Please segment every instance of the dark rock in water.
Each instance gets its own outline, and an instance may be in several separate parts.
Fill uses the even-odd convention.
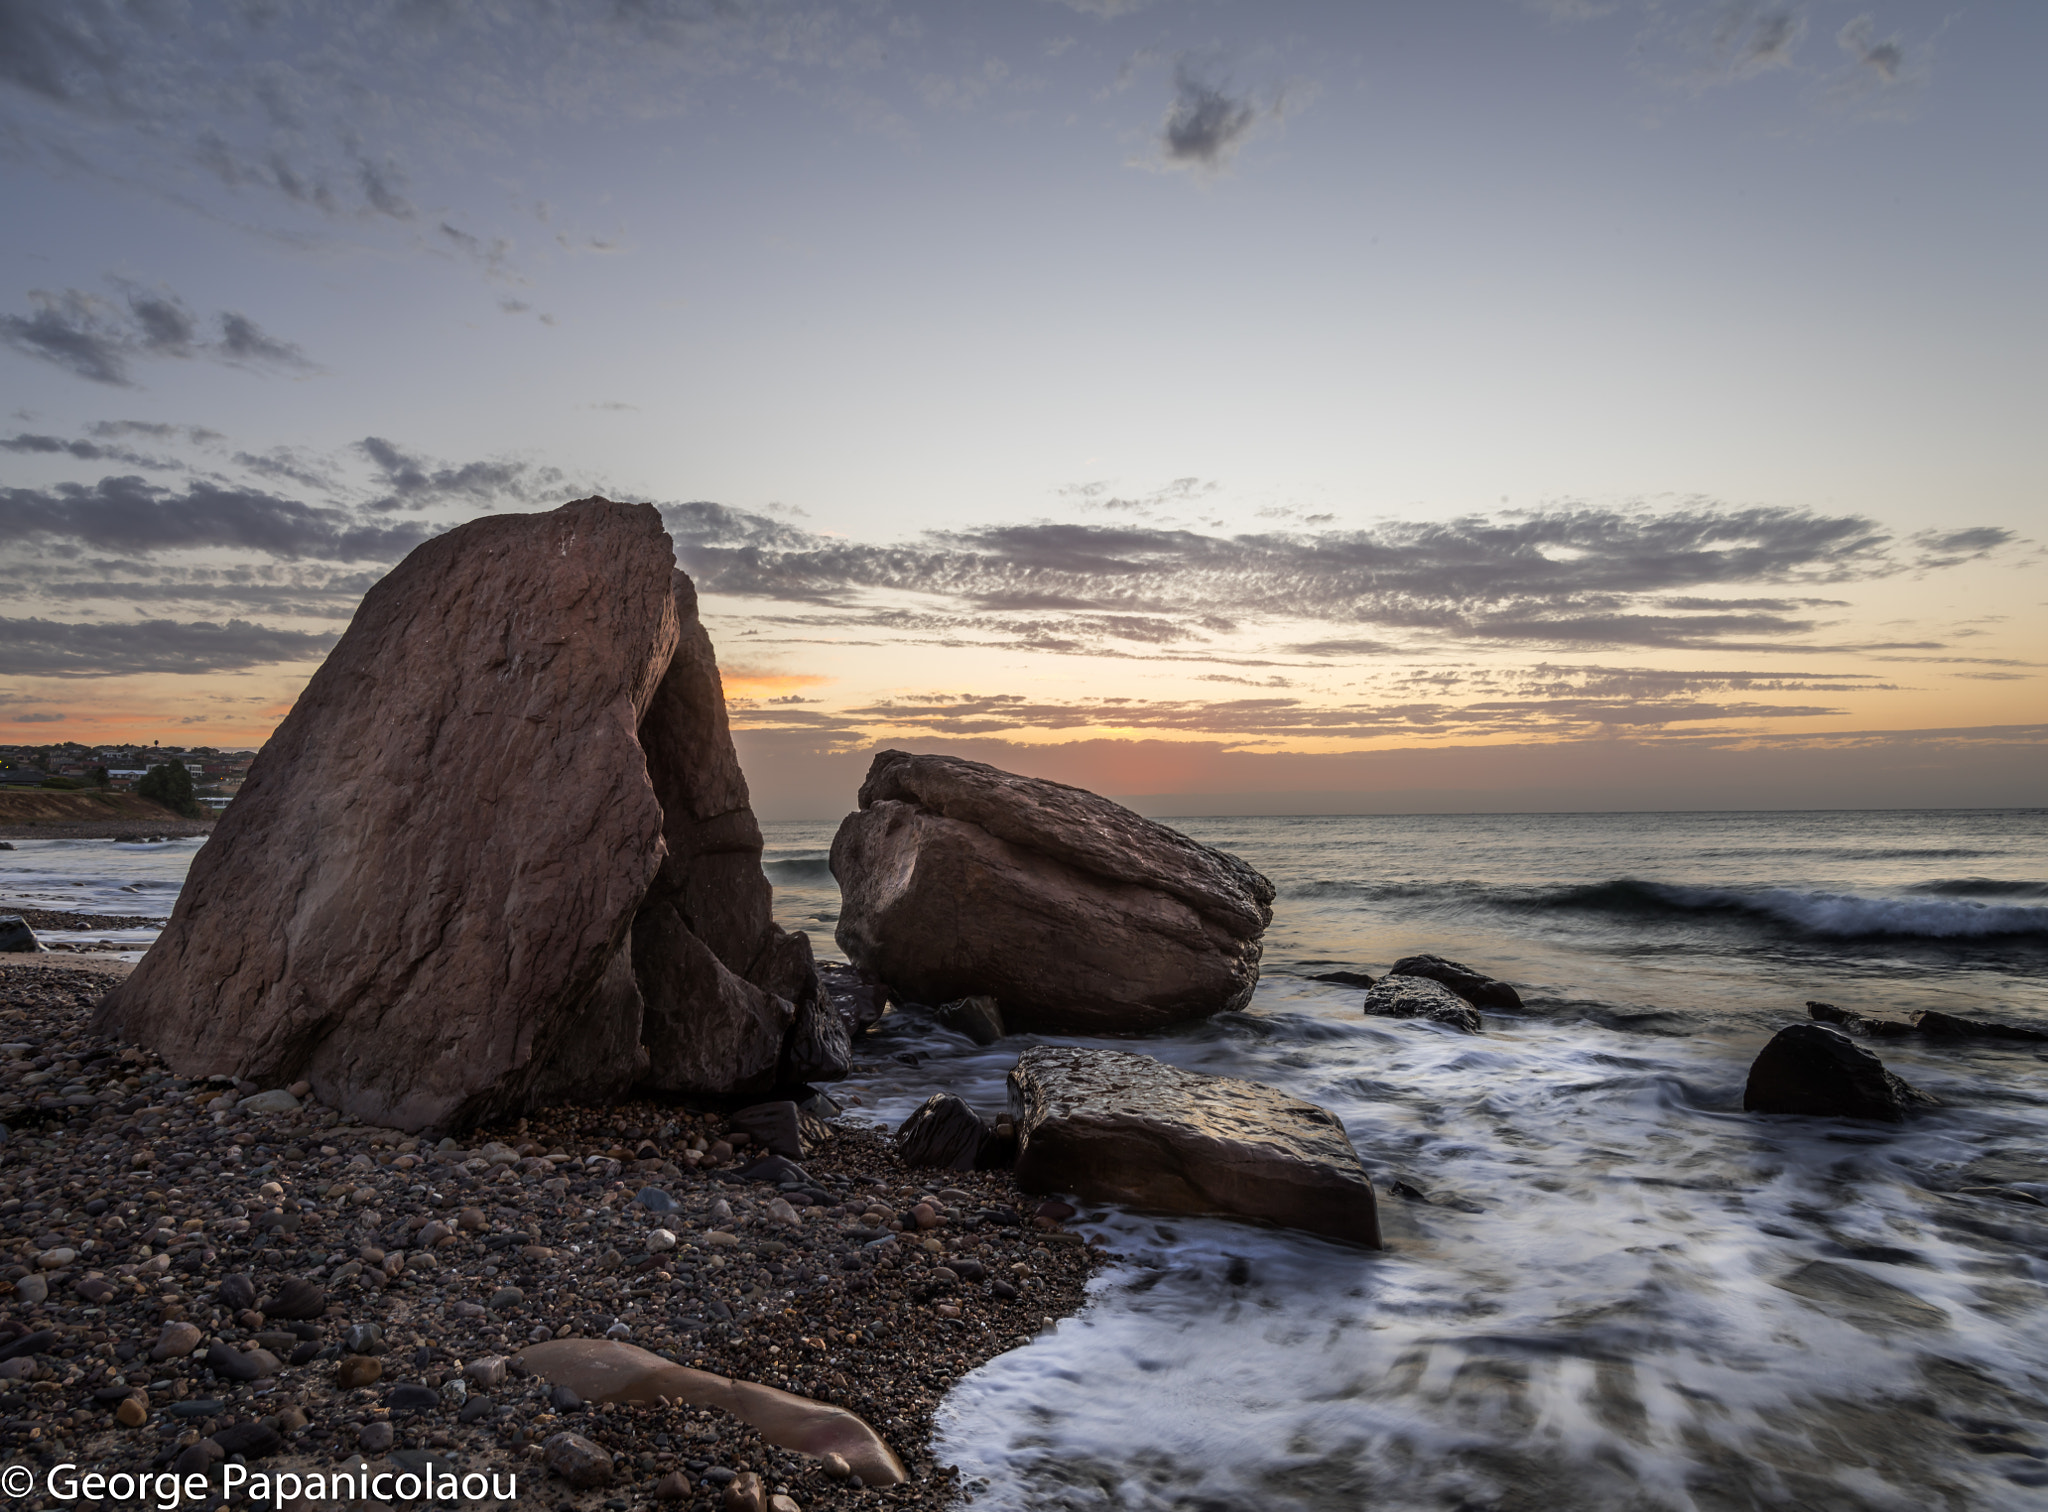
[[[2048,1032],[2020,1026],[1966,1019],[1934,1011],[1925,1011],[1913,1014],[1912,1025],[1923,1035],[1941,1038],[1975,1038],[2038,1042],[2048,1041]]]
[[[1429,954],[1419,954],[1396,961],[1390,969],[1390,974],[1424,978],[1440,983],[1475,1007],[1518,1009],[1524,1006],[1515,988],[1460,963]]]
[[[978,1045],[988,1046],[1003,1038],[1006,1033],[997,1000],[987,994],[967,997],[945,1004],[934,1010],[934,1016],[942,1026],[963,1033]]]
[[[1430,978],[1394,974],[1385,978],[1365,995],[1363,1007],[1367,1015],[1427,1019],[1467,1033],[1481,1033],[1481,1016],[1463,997]]]
[[[980,1163],[992,1132],[985,1121],[960,1098],[952,1094],[934,1094],[905,1120],[896,1133],[896,1148],[901,1159],[911,1167],[969,1171],[982,1168]]]
[[[216,1295],[221,1304],[235,1313],[255,1307],[257,1292],[252,1278],[246,1274],[232,1273],[222,1278],[216,1289]]]
[[[1915,1033],[1914,1025],[1901,1021],[1870,1018],[1823,1002],[1807,1001],[1806,1009],[1813,1020],[1835,1025],[1850,1033],[1872,1038],[1898,1038]]]
[[[1381,1242],[1374,1189],[1339,1121],[1326,1110],[1255,1082],[1192,1073],[1135,1053],[1064,1046],[1039,1046],[1025,1050],[1009,1079],[1010,1103],[1019,1138],[1016,1184],[1030,1192],[1063,1192],[1143,1210],[1238,1217],[1311,1232],[1377,1249]]]
[[[1937,1099],[1914,1088],[1884,1068],[1878,1057],[1838,1030],[1818,1023],[1803,1023],[1781,1029],[1758,1055],[1750,1070],[1744,1097],[1745,1111],[1900,1122],[1910,1107],[1939,1105]]]
[[[843,893],[837,941],[853,962],[911,1000],[935,1004],[984,993],[999,1000],[1005,1028],[1015,1031],[1131,1032],[1241,1008],[1252,996],[1274,889],[1248,865],[1085,790],[1015,775],[956,757],[879,753],[859,794],[860,809],[840,824],[830,861]]]
[[[821,986],[853,1036],[864,1033],[885,1015],[888,1005],[887,989],[869,974],[850,964],[823,962],[816,966]]]
[[[776,1101],[743,1108],[727,1117],[729,1129],[746,1132],[762,1148],[793,1160],[800,1160],[808,1153],[803,1144],[800,1112],[794,1101]]]
[[[1376,985],[1377,979],[1366,973],[1341,970],[1329,972],[1310,974],[1308,980],[1365,988],[1370,988]]]
[[[0,915],[0,953],[44,953],[49,948],[42,944],[24,918],[19,915]]]
[[[326,1307],[326,1294],[320,1285],[304,1278],[296,1277],[284,1280],[273,1297],[264,1302],[261,1309],[268,1317],[278,1319],[312,1319],[322,1315]]]
[[[691,585],[652,506],[588,499],[548,512],[476,519],[423,544],[375,586],[264,751],[194,862],[168,926],[138,967],[103,999],[97,1029],[156,1048],[181,1076],[228,1074],[274,1088],[306,1079],[321,1101],[369,1123],[449,1129],[560,1098],[617,1096],[639,1081],[674,1094],[765,1093],[782,1078],[828,1079],[846,1070],[845,1027],[819,990],[807,940],[773,925],[759,830],[731,741],[718,672]]]
[[[1850,1323],[1869,1332],[1886,1333],[1901,1329],[1919,1329],[1945,1326],[1949,1320],[1945,1310],[1856,1267],[1823,1260],[1806,1263],[1773,1284],[1831,1311],[1840,1311]]]

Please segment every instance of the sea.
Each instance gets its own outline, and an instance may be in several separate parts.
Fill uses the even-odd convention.
[[[1901,1126],[1749,1115],[1740,1108],[1748,1064],[1777,1028],[1806,1020],[1809,999],[1888,1019],[1927,1009],[2048,1029],[2048,810],[1164,819],[1264,871],[1277,889],[1259,989],[1246,1010],[1134,1040],[1064,1040],[1136,1049],[1193,1070],[1265,1081],[1337,1113],[1377,1186],[1387,1249],[1371,1254],[1298,1233],[1085,1205],[1075,1225],[1114,1252],[1083,1309],[964,1378],[941,1407],[939,1445],[974,1508],[1296,1512],[1630,1509],[2037,1509],[2048,1505],[2048,1052],[2009,1042],[1872,1041],[1889,1068],[1942,1103]],[[112,915],[166,915],[197,842],[54,841],[0,853],[0,898]],[[894,1126],[933,1091],[950,1091],[993,1113],[1025,1035],[984,1048],[901,1009],[859,1044],[847,1116]],[[1363,1015],[1359,989],[1312,979],[1332,969],[1378,973],[1416,951],[1448,956],[1515,984],[1525,1008],[1486,1014],[1483,1035]],[[781,921],[836,958],[830,823],[768,823],[765,860]]]

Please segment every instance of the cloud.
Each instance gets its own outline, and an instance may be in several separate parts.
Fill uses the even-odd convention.
[[[238,548],[286,559],[305,557],[342,561],[394,561],[436,532],[424,524],[387,525],[369,523],[345,508],[310,505],[259,490],[229,487],[209,480],[189,482],[179,494],[132,476],[102,478],[96,485],[60,484],[46,489],[0,488],[0,539],[119,551]]]
[[[111,461],[159,470],[184,470],[185,464],[173,458],[164,458],[136,452],[127,448],[76,439],[67,439],[43,434],[21,433],[9,438],[0,438],[0,450],[21,454],[65,455],[84,461]]]
[[[419,509],[452,499],[473,504],[509,497],[523,502],[561,492],[564,475],[556,469],[514,461],[481,461],[455,465],[442,464],[408,451],[386,438],[368,436],[353,448],[372,463],[385,494],[369,505],[374,510]]]
[[[1881,578],[1917,568],[1926,557],[1865,517],[1769,507],[1690,507],[1660,512],[1573,504],[1440,521],[1389,521],[1366,529],[1217,534],[1164,525],[1048,522],[935,532],[898,544],[877,545],[817,536],[768,518],[702,502],[664,509],[682,561],[706,591],[833,611],[834,622],[924,633],[982,626],[991,634],[1031,633],[1043,643],[1116,633],[1109,616],[1199,634],[1206,623],[1314,621],[1334,632],[1289,646],[1299,655],[1371,656],[1401,641],[1698,647],[1748,637],[1762,650],[1787,650],[1821,623],[1812,613],[1830,603],[1802,595],[1726,599],[1707,591],[1734,585],[1822,587]],[[1950,552],[1998,550],[2009,534],[1989,528],[1954,532]],[[944,605],[912,611],[903,599]]]
[[[1248,98],[1235,97],[1220,86],[1203,80],[1184,62],[1175,69],[1174,95],[1162,125],[1160,143],[1167,164],[1213,172],[1222,169],[1256,124],[1261,114]]]
[[[1865,13],[1846,23],[1837,34],[1837,43],[1856,65],[1873,76],[1881,86],[1889,87],[1901,81],[1906,61],[1904,46],[1896,36],[1880,39],[1876,38],[1874,18]]]
[[[300,348],[267,335],[250,317],[230,310],[216,316],[217,340],[202,339],[200,320],[176,294],[163,290],[149,290],[114,280],[125,296],[120,303],[78,289],[29,291],[30,315],[0,315],[0,341],[20,352],[51,363],[89,381],[116,387],[135,387],[132,363],[138,357],[185,359],[203,357],[245,367],[302,370],[311,367]]]
[[[0,618],[0,657],[13,675],[67,677],[236,671],[260,665],[318,660],[339,635],[277,629],[237,619],[223,623],[153,620],[128,623],[68,623],[32,618]]]

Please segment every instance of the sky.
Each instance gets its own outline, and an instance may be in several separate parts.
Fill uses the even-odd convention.
[[[760,813],[836,818],[878,747],[951,751],[1113,794],[1156,814],[2048,804],[2048,423],[2046,7],[1778,0],[1442,0],[1394,5],[1203,0],[368,0],[346,7],[287,0],[0,0],[0,740],[257,745],[284,715],[370,584],[421,541],[466,519],[601,495],[656,503],[700,592]]]

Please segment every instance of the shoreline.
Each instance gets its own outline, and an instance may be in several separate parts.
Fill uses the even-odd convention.
[[[455,1457],[464,1469],[520,1474],[520,1501],[598,1509],[608,1497],[646,1502],[677,1471],[691,1484],[665,1506],[721,1508],[715,1469],[752,1470],[806,1509],[954,1505],[961,1489],[932,1453],[932,1414],[956,1380],[1079,1309],[1103,1253],[1031,1216],[1038,1200],[1018,1193],[1007,1172],[912,1171],[900,1163],[886,1134],[844,1121],[810,1127],[801,1183],[782,1189],[691,1166],[686,1148],[724,1133],[721,1114],[641,1099],[604,1108],[557,1107],[468,1132],[444,1147],[343,1119],[312,1104],[279,1114],[215,1110],[226,1084],[169,1077],[153,1053],[99,1041],[86,1030],[94,1001],[127,962],[19,956],[0,970],[0,1043],[32,1046],[0,1057],[0,1223],[13,1264],[0,1272],[0,1352],[45,1330],[33,1377],[0,1380],[0,1435],[11,1455],[102,1470],[150,1470],[234,1421],[268,1425],[281,1439],[251,1470],[313,1472]],[[396,1383],[439,1387],[472,1359],[508,1357],[542,1333],[598,1339],[623,1329],[628,1342],[701,1370],[771,1385],[859,1414],[892,1446],[911,1474],[899,1488],[857,1490],[718,1411],[620,1405],[559,1413],[536,1378],[509,1377],[467,1424],[450,1405],[393,1413],[384,1400]],[[323,1287],[325,1307],[284,1337],[277,1321],[234,1312],[216,1288],[241,1273],[265,1296],[292,1277]],[[609,1449],[618,1471],[611,1485],[576,1492],[542,1469],[539,1440],[567,1428]],[[344,1391],[333,1358],[350,1326],[371,1323],[384,1331],[381,1381]],[[202,1368],[210,1344],[238,1352],[258,1344],[279,1357],[321,1356],[233,1386]],[[193,1353],[152,1364],[149,1353],[167,1323],[190,1321],[207,1339]],[[113,1415],[132,1394],[150,1404],[142,1426],[121,1427]],[[437,1218],[456,1230],[427,1251],[411,1237]],[[942,1210],[928,1231],[909,1210],[924,1197]],[[657,1214],[636,1195],[651,1186],[675,1204]]]
[[[209,835],[217,824],[215,819],[187,819],[171,817],[163,819],[143,818],[93,820],[10,821],[0,823],[0,841],[68,839],[115,839],[138,835],[169,838],[186,838]]]

